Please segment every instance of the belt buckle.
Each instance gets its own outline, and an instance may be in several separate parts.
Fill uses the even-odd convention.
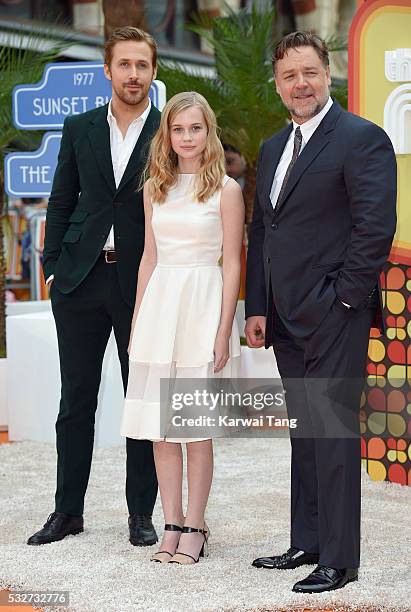
[[[108,254],[114,252],[112,251],[107,251],[106,249],[105,254],[105,262],[108,264],[112,264],[116,263],[116,260],[110,261],[108,258]]]

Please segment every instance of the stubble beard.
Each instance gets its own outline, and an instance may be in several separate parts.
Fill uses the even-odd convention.
[[[288,109],[291,115],[296,118],[308,120],[312,118],[316,115],[323,109],[327,102],[329,97],[328,91],[326,96],[325,94],[321,99],[314,99],[313,103],[307,106],[303,106],[299,108],[298,104],[289,106]]]
[[[134,92],[131,92],[124,89],[116,89],[115,92],[118,98],[125,104],[132,106],[136,106],[140,104],[148,95],[148,88],[141,87],[141,88]]]

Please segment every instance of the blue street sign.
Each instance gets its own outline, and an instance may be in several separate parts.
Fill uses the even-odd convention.
[[[35,152],[12,153],[8,154],[5,159],[5,190],[8,195],[13,198],[28,197],[48,197],[51,191],[52,183],[56,167],[62,134],[59,132],[49,132],[44,134],[40,148]]]
[[[36,84],[20,85],[16,86],[13,91],[13,119],[15,127],[25,130],[44,129],[62,129],[64,120],[67,116],[79,114],[108,103],[111,96],[111,82],[104,76],[103,63],[95,62],[63,62],[47,64],[40,82]],[[160,81],[154,81],[150,90],[150,97],[154,105],[161,111],[166,101],[165,85]]]

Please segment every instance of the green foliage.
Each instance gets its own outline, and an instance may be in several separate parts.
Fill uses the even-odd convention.
[[[348,103],[348,90],[346,86],[347,85],[332,85],[331,88],[331,96],[336,99],[343,108],[347,109]]]
[[[347,50],[348,46],[348,41],[345,37],[335,34],[331,36],[326,40],[327,47],[330,53]]]
[[[12,35],[5,40],[0,50],[0,150],[3,155],[16,148],[27,150],[35,148],[38,144],[41,136],[36,132],[21,131],[14,127],[12,119],[12,93],[15,86],[20,84],[37,82],[41,77],[46,63],[53,61],[66,45],[66,43],[52,44],[47,44],[47,34],[44,42],[44,34],[40,35],[33,32],[27,42],[27,48],[22,47],[20,41]]]

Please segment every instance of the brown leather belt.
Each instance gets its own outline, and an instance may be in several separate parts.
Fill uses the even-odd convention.
[[[107,264],[117,263],[117,259],[116,252],[112,250],[103,250],[101,256]]]

